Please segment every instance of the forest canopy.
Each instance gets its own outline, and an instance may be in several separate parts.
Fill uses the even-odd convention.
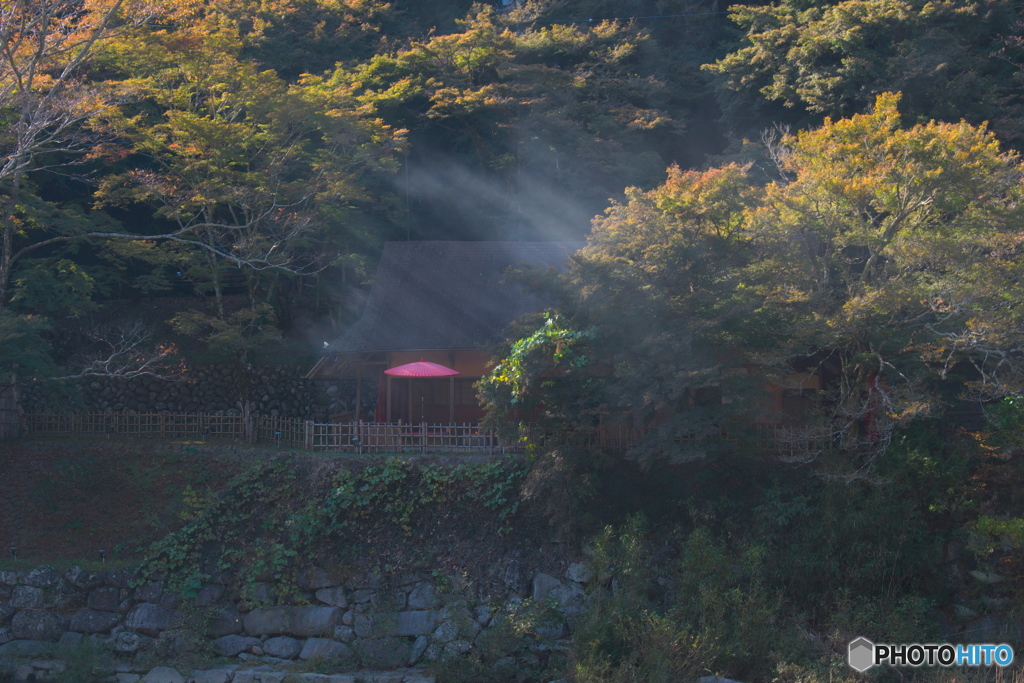
[[[598,422],[627,419],[647,435],[632,446],[637,458],[704,456],[738,420],[800,421],[793,439],[804,444],[795,459],[808,462],[836,448],[861,469],[883,453],[894,432],[920,418],[941,413],[958,396],[989,402],[1024,391],[1024,311],[1021,307],[1023,175],[1018,155],[1002,151],[993,132],[962,122],[901,125],[897,94],[880,94],[872,111],[781,138],[773,148],[778,178],[764,186],[751,181],[750,167],[732,164],[700,172],[671,168],[666,182],[649,191],[634,188],[595,222],[588,246],[575,256],[559,284],[565,319],[550,319],[532,340],[529,354],[521,341],[482,386],[491,409],[501,416],[516,410],[544,419],[522,426],[542,434],[581,434]],[[785,414],[755,399],[757,382],[797,390],[815,375],[828,381],[799,414]]]
[[[735,6],[725,13],[712,3],[642,0],[628,5],[572,0],[482,4],[361,0],[290,0],[202,3],[173,0],[115,0],[2,2],[1,104],[5,163],[0,170],[0,314],[17,339],[35,339],[53,321],[90,315],[106,303],[164,297],[195,300],[173,317],[174,330],[218,354],[243,355],[283,342],[309,346],[308,335],[335,332],[353,309],[383,242],[389,239],[579,239],[592,230],[591,244],[572,271],[581,292],[617,315],[660,321],[642,335],[667,356],[714,334],[771,346],[755,328],[804,324],[808,355],[833,346],[840,329],[857,337],[858,359],[876,343],[857,331],[887,315],[918,320],[900,301],[942,301],[954,321],[970,320],[965,307],[998,308],[993,300],[964,304],[963,288],[992,292],[1012,275],[1013,178],[1018,137],[1023,56],[1019,9],[1012,3],[854,1],[820,5]],[[982,348],[1011,327],[938,328],[928,316],[917,321],[933,335],[926,354],[916,331],[906,343],[930,363],[947,351]],[[976,388],[980,396],[1009,375],[989,357]],[[860,159],[847,154],[859,135],[871,138]],[[644,292],[643,306],[627,307],[632,286]],[[609,290],[585,278],[627,278]],[[623,258],[643,265],[643,277],[623,271]],[[929,267],[939,249],[944,255],[945,275]],[[685,333],[673,338],[670,320],[686,320]],[[14,352],[5,355],[3,372],[14,370]],[[900,363],[887,349],[877,364]],[[994,254],[984,269],[971,258]],[[610,346],[635,343],[619,334]]]

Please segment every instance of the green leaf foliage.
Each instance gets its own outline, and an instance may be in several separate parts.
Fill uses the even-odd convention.
[[[556,290],[566,322],[550,329],[587,329],[588,373],[578,373],[566,398],[557,365],[548,361],[559,342],[544,331],[520,341],[483,386],[489,393],[492,413],[506,417],[518,406],[528,407],[520,421],[528,421],[540,405],[542,418],[570,410],[577,432],[619,422],[641,433],[630,455],[682,460],[735,448],[749,421],[788,423],[796,459],[811,462],[828,453],[842,453],[841,462],[866,468],[888,445],[893,430],[936,411],[958,391],[985,400],[1015,392],[1022,376],[1019,296],[1020,159],[1001,150],[996,137],[983,127],[933,122],[903,128],[897,108],[898,95],[880,95],[873,112],[835,121],[782,139],[774,151],[782,177],[762,188],[752,182],[748,168],[733,164],[699,173],[670,168],[667,181],[652,191],[628,190],[628,203],[614,205],[594,222],[589,245],[573,257]],[[798,390],[813,379],[820,390],[787,406],[781,392]],[[545,349],[530,366],[525,361],[535,349]]]
[[[741,108],[756,106],[760,97],[821,115],[845,116],[864,111],[882,91],[903,91],[905,112],[915,121],[968,119],[977,125],[987,120],[1008,140],[1019,140],[1022,133],[1017,114],[1021,105],[1021,80],[1012,63],[991,58],[1002,47],[1007,27],[1019,19],[1019,7],[1013,2],[981,3],[957,0],[930,3],[922,0],[852,0],[827,4],[790,1],[764,6],[738,5],[731,8],[732,19],[746,32],[743,46],[706,68],[720,78],[721,98],[733,115],[742,116]]]
[[[196,500],[183,527],[150,547],[142,571],[169,573],[186,590],[199,588],[203,576],[215,568],[235,570],[243,583],[254,583],[257,576],[272,573],[281,591],[293,590],[296,572],[315,557],[331,555],[336,563],[346,548],[390,536],[412,547],[430,541],[437,514],[475,514],[478,521],[485,519],[494,533],[507,534],[519,507],[519,486],[524,473],[521,465],[500,461],[478,464],[417,466],[402,458],[388,457],[376,463],[355,468],[339,462],[328,479],[299,496],[296,486],[304,481],[289,459],[280,458],[253,465],[236,477],[222,493],[206,501]]]

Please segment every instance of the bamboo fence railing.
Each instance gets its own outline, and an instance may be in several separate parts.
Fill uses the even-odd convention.
[[[75,436],[177,440],[227,440],[317,451],[364,454],[379,453],[505,453],[522,452],[527,444],[521,439],[506,443],[493,431],[476,424],[392,423],[357,421],[334,423],[260,415],[220,415],[205,413],[27,413],[22,415],[21,425],[27,434],[53,434]],[[782,425],[758,424],[757,449],[785,455],[803,448],[817,448],[821,444],[801,443]],[[644,433],[627,425],[600,425],[589,435],[589,443],[609,451],[623,451]]]
[[[20,422],[18,412],[17,386],[13,383],[7,384],[0,383],[0,441],[17,438],[20,434]]]
[[[117,438],[182,439],[221,439],[312,450],[363,453],[404,452],[439,453],[501,453],[522,451],[522,444],[506,444],[492,431],[473,424],[387,423],[356,421],[344,423],[322,423],[306,420],[259,415],[216,415],[204,413],[25,413],[21,421],[28,434],[55,434]]]

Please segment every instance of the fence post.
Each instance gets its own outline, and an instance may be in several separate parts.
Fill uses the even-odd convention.
[[[313,421],[307,420],[305,423],[305,447],[308,451],[312,449],[313,441]]]
[[[256,443],[256,435],[250,401],[247,398],[242,405],[240,420],[241,434],[243,442]]]
[[[421,429],[421,453],[426,453],[427,439],[427,434],[426,425],[425,421],[420,423]]]
[[[363,421],[360,419],[356,424],[356,435],[357,453],[361,455],[363,452],[362,438],[363,428],[362,430]]]
[[[489,454],[494,455],[494,449],[495,445],[494,440],[494,432],[491,428],[488,432],[488,444]]]

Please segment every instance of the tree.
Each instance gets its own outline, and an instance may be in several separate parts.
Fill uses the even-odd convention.
[[[88,228],[64,224],[44,235],[25,235],[22,207],[28,189],[27,174],[38,171],[62,172],[84,160],[97,141],[83,124],[112,105],[112,94],[105,84],[86,80],[84,70],[102,43],[121,30],[147,21],[155,11],[145,0],[7,0],[0,4],[0,145],[4,159],[0,166],[0,195],[4,198],[0,217],[0,310],[7,306],[12,270],[16,262],[37,249],[75,239]]]
[[[625,185],[653,183],[665,164],[658,152],[664,138],[675,139],[684,127],[666,108],[677,96],[649,63],[657,52],[645,31],[613,21],[582,27],[544,23],[531,25],[539,10],[531,3],[504,14],[477,4],[457,32],[430,37],[358,65],[341,67],[330,76],[331,82],[349,84],[360,101],[373,104],[389,124],[412,130],[412,191],[420,190],[426,223],[442,213],[447,224],[462,219],[477,236],[481,222],[520,226],[519,237],[528,231],[575,229]]]
[[[532,336],[518,342],[481,384],[490,413],[507,417],[512,415],[550,442],[553,433],[585,441],[599,424],[621,426],[642,434],[627,454],[632,458],[684,461],[703,457],[720,446],[727,414],[739,408],[738,401],[726,409],[719,400],[723,365],[736,362],[736,342],[729,337],[740,309],[726,302],[749,252],[743,229],[745,208],[757,200],[758,190],[750,186],[745,167],[731,165],[701,173],[670,168],[667,182],[647,193],[636,188],[627,189],[628,202],[614,205],[594,221],[589,245],[570,259],[568,273],[555,285],[565,321],[549,322]],[[577,336],[588,329],[585,345]]]
[[[37,316],[22,316],[5,310],[0,312],[0,380],[5,382],[11,376],[18,373],[33,375],[46,375],[55,372],[56,368],[49,353],[50,346],[45,337],[49,327],[45,320]]]
[[[223,328],[230,317],[238,329],[224,337],[235,339],[274,336],[270,305],[257,299],[260,272],[269,271],[313,275],[337,258],[339,245],[353,233],[334,219],[332,204],[344,205],[368,200],[362,177],[392,168],[392,154],[402,146],[402,132],[390,129],[373,116],[372,108],[356,104],[344,89],[332,88],[314,77],[289,86],[272,71],[261,71],[252,62],[237,58],[242,44],[233,29],[218,29],[200,22],[173,30],[148,30],[110,46],[109,62],[125,72],[124,90],[132,101],[99,117],[98,126],[128,142],[133,153],[126,170],[103,178],[98,194],[102,206],[147,204],[155,207],[155,217],[169,229],[134,237],[165,244],[178,257],[183,277],[208,285],[215,297],[217,321],[196,319],[194,313],[181,320],[184,329]],[[242,318],[224,309],[223,284],[226,269],[241,269],[248,286],[250,309]]]
[[[283,275],[316,273],[376,238],[366,235],[368,220],[351,220],[359,205],[372,206],[365,178],[392,172],[394,152],[401,149],[401,133],[382,124],[367,105],[355,101],[347,90],[312,81],[291,85],[239,56],[243,43],[224,15],[207,5],[169,1],[151,6],[130,0],[105,0],[78,5],[50,0],[44,3],[8,3],[0,78],[9,115],[0,142],[9,144],[8,163],[0,171],[0,188],[7,188],[0,272],[0,304],[33,313],[83,315],[114,270],[96,266],[97,257],[106,257],[116,266],[130,260],[150,264],[150,272],[134,284],[152,292],[168,286],[168,274],[209,288],[217,303],[216,320],[188,319],[181,324],[246,345],[277,335],[271,301]],[[83,207],[65,190],[36,192],[41,171],[61,171],[83,164],[99,180],[95,206]],[[250,306],[245,314],[223,309],[223,276],[231,271],[248,286]],[[110,207],[127,208],[138,218],[148,207],[155,219],[124,227],[103,210]],[[74,191],[85,196],[90,184],[78,182]]]
[[[1023,344],[1021,310],[1005,298],[1020,287],[1021,265],[1018,252],[1021,189],[1018,157],[1001,152],[993,134],[982,127],[932,122],[901,129],[897,95],[880,95],[872,113],[832,122],[785,139],[780,164],[789,177],[766,187],[764,204],[750,212],[750,229],[760,256],[747,270],[747,283],[761,295],[777,326],[774,353],[782,357],[814,357],[837,374],[832,396],[819,413],[823,434],[871,457],[883,449],[894,428],[940,407],[943,397],[935,383],[963,364],[973,365],[977,373],[966,376],[985,399],[1018,384]],[[872,421],[867,434],[855,427],[865,419]]]
[[[576,385],[576,428],[627,416],[647,433],[632,452],[633,456],[684,459],[713,452],[723,429],[735,435],[739,420],[791,420],[796,460],[810,462],[827,452],[842,454],[834,472],[869,472],[897,429],[935,413],[958,394],[988,400],[1020,392],[1024,381],[1024,307],[1020,306],[1024,266],[1021,256],[1022,182],[1018,157],[1001,151],[994,135],[983,127],[934,122],[901,128],[897,95],[884,94],[871,113],[825,123],[822,127],[783,138],[775,154],[784,177],[762,188],[752,185],[745,168],[733,165],[702,172],[670,170],[668,180],[652,192],[628,191],[629,203],[615,205],[595,221],[589,245],[573,259],[558,291],[573,329],[593,329],[586,355],[601,381]],[[802,416],[773,414],[763,403],[738,400],[765,384],[796,390],[813,373],[828,383]],[[563,400],[553,385],[539,380],[524,384],[542,405]],[[509,400],[491,402],[509,415]],[[489,391],[491,399],[518,394]],[[486,382],[508,381],[499,372]]]
[[[383,31],[382,24],[393,22],[395,13],[392,4],[371,0],[248,0],[217,5],[215,10],[235,25],[242,43],[241,57],[273,70],[287,82],[296,82],[305,74],[321,74],[334,68],[336,64],[369,59],[378,50]]]
[[[720,99],[728,116],[748,118],[765,99],[793,108],[798,119],[805,111],[814,116],[842,117],[866,110],[879,92],[902,90],[904,111],[916,122],[933,118],[954,121],[964,118],[976,124],[989,121],[1000,136],[1016,144],[1024,134],[1018,117],[1022,94],[1011,65],[992,56],[1003,44],[1003,33],[1019,16],[1017,3],[1006,0],[984,3],[956,0],[928,2],[922,0],[846,0],[837,3],[813,4],[791,1],[766,6],[738,5],[731,8],[733,20],[746,32],[745,45],[705,68],[718,76]]]

